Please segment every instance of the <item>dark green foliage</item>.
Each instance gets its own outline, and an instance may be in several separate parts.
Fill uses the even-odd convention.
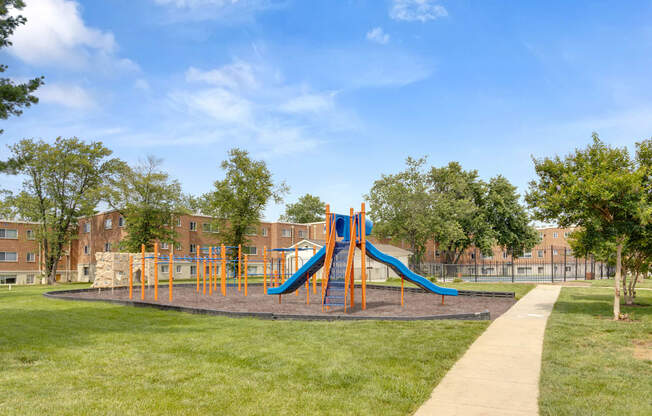
[[[295,203],[286,205],[285,214],[281,216],[280,220],[297,223],[308,223],[322,221],[324,220],[325,210],[325,204],[318,196],[314,196],[310,194],[305,194]]]

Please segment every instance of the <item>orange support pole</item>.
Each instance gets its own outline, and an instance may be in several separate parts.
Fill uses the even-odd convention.
[[[130,254],[129,257],[129,300],[133,299],[133,255]]]
[[[174,265],[174,246],[172,246],[172,247],[169,259],[169,301],[172,302],[173,298],[173,277],[174,269],[173,271]]]
[[[312,276],[312,280],[313,294],[316,294],[316,274],[315,272]],[[313,257],[316,253],[316,247],[313,246]]]
[[[281,277],[281,283],[282,285],[285,281],[286,267],[286,263],[285,253],[283,250],[282,254],[282,258]]]
[[[196,292],[199,293],[200,289],[200,264],[199,255],[201,246],[197,246],[197,253],[195,258],[196,262]]]
[[[306,274],[306,304],[309,304],[310,294],[310,276],[307,272]]]
[[[294,272],[295,274],[298,270],[298,246],[295,245],[295,268]],[[299,294],[299,290],[298,287],[295,293],[297,297]]]
[[[155,293],[155,301],[158,301],[158,284],[159,286],[158,277],[158,243],[154,243],[154,281],[155,289],[154,287]]]
[[[222,244],[220,249],[221,255],[221,265],[220,269],[221,283],[221,291],[223,296],[226,296],[226,249],[224,244]]]
[[[244,256],[244,295],[246,298],[248,291],[248,256],[246,253]]]
[[[238,248],[238,264],[237,262],[238,268],[238,291],[241,291],[241,246],[239,243]]]
[[[213,292],[217,292],[218,276],[217,256],[214,256],[213,278],[212,283],[213,281]]]
[[[362,310],[366,310],[366,239],[365,206],[364,202],[361,204],[360,221],[359,227],[360,231],[360,238],[361,260],[361,294]]]
[[[263,282],[264,294],[268,293],[267,292],[267,255],[266,246],[264,246],[263,263]]]
[[[141,300],[145,300],[145,246],[143,243],[141,246]]]
[[[403,308],[404,304],[404,280],[402,276],[401,278],[401,305]]]
[[[350,285],[350,307],[353,308],[355,303],[354,296],[354,261],[355,257],[356,235],[356,225],[355,216],[353,208],[350,208],[350,244],[354,247],[353,252],[353,256],[351,260]]]
[[[212,254],[213,248],[211,245],[209,248],[209,295],[212,295],[213,289],[213,273],[214,263]]]
[[[205,296],[206,292],[206,257],[204,257],[203,260],[203,266],[202,270],[203,280],[203,293]]]

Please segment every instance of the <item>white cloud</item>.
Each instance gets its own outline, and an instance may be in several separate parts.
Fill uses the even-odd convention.
[[[251,121],[251,103],[246,99],[232,92],[222,88],[212,88],[195,91],[182,91],[170,93],[170,97],[173,103],[182,105],[192,112],[200,112],[214,120],[219,122],[235,124],[243,124]]]
[[[390,38],[390,35],[385,33],[381,27],[376,27],[369,31],[366,35],[367,40],[369,40],[383,45],[388,43]]]
[[[269,9],[282,7],[286,4],[286,0],[153,0],[157,4],[171,10],[168,16],[170,21],[189,20],[199,20],[220,19],[227,23],[236,23],[249,20],[258,12],[264,11]]]
[[[112,33],[103,31],[87,26],[82,19],[79,5],[76,1],[68,0],[29,0],[27,6],[19,12],[28,19],[25,26],[18,28],[12,37],[13,46],[9,48],[9,52],[26,62],[32,64],[57,65],[81,69],[93,66],[105,69],[136,70],[138,66],[131,60],[117,57],[118,46]]]
[[[44,85],[38,89],[36,93],[39,98],[40,102],[56,104],[73,109],[86,109],[86,110],[95,108],[97,104],[91,94],[82,87],[75,85],[52,83]]]
[[[441,5],[437,4],[437,0],[393,0],[392,3],[389,14],[392,19],[407,21],[419,21],[424,22],[448,16],[447,10]]]
[[[289,113],[316,113],[331,110],[334,106],[334,102],[335,92],[329,92],[322,94],[305,94],[290,98],[289,100],[281,104],[279,108],[283,111]]]
[[[190,67],[185,73],[187,82],[204,82],[211,85],[233,89],[241,87],[248,88],[255,88],[257,84],[251,65],[240,60],[236,60],[234,63],[226,65],[220,68],[207,71],[200,70],[194,67]]]
[[[146,79],[140,78],[134,82],[134,88],[144,91],[148,91],[150,90],[150,86],[149,82]]]

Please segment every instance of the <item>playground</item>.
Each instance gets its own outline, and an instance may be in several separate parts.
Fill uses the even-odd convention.
[[[81,300],[104,300],[128,305],[147,306],[197,313],[248,316],[272,319],[442,319],[481,320],[495,319],[503,313],[515,302],[513,293],[499,293],[466,291],[461,293],[456,289],[439,286],[413,272],[401,261],[382,252],[366,239],[374,226],[365,216],[365,203],[357,214],[351,207],[349,215],[331,213],[326,204],[325,245],[318,251],[314,248],[263,248],[262,259],[243,253],[241,246],[219,245],[199,248],[196,256],[175,256],[173,251],[168,254],[161,254],[157,243],[152,254],[142,245],[140,255],[128,254],[128,280],[125,286],[114,280],[104,281],[101,286],[94,284],[97,290],[83,290],[55,293],[47,296]],[[366,266],[367,257],[390,267],[400,278],[400,287],[367,285]],[[174,271],[180,262],[195,265],[195,284],[174,284]],[[262,273],[249,272],[251,264],[262,264]],[[360,252],[358,269],[359,278],[356,284],[356,250]],[[299,251],[311,251],[311,256],[305,260],[299,256]],[[167,275],[159,276],[160,266],[167,267]],[[112,264],[109,268],[116,275],[116,266]],[[414,287],[405,288],[406,281]]]

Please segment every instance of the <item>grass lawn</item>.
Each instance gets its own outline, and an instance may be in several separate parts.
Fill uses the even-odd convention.
[[[415,411],[429,396],[432,389],[478,335],[488,326],[489,322],[426,321],[408,322],[322,322],[272,321],[206,316],[106,304],[47,299],[41,295],[48,287],[13,287],[11,291],[2,286],[0,291],[0,415],[106,414],[110,415],[157,414],[229,415],[272,414],[304,415],[315,414],[405,415]]]
[[[611,291],[594,288],[578,288],[564,287],[548,322],[544,343],[542,371],[540,385],[541,389],[539,402],[542,415],[652,415],[652,291],[638,291],[637,302],[645,306],[627,307],[623,305],[621,310],[634,318],[632,322],[611,322],[613,295]]]
[[[435,284],[442,287],[448,287],[463,290],[488,291],[493,291],[514,292],[516,299],[520,299],[527,293],[536,286],[536,284],[524,283],[468,283],[464,282],[456,283],[450,283],[436,282]],[[373,284],[383,284],[395,286],[400,286],[401,282],[399,278],[391,278],[384,282],[373,282]],[[417,287],[417,286],[407,281],[404,282],[405,287]]]
[[[614,279],[606,279],[604,280],[596,280],[590,282],[593,287],[607,287],[614,288]],[[652,288],[652,279],[644,279],[638,281],[636,287],[639,288]]]

